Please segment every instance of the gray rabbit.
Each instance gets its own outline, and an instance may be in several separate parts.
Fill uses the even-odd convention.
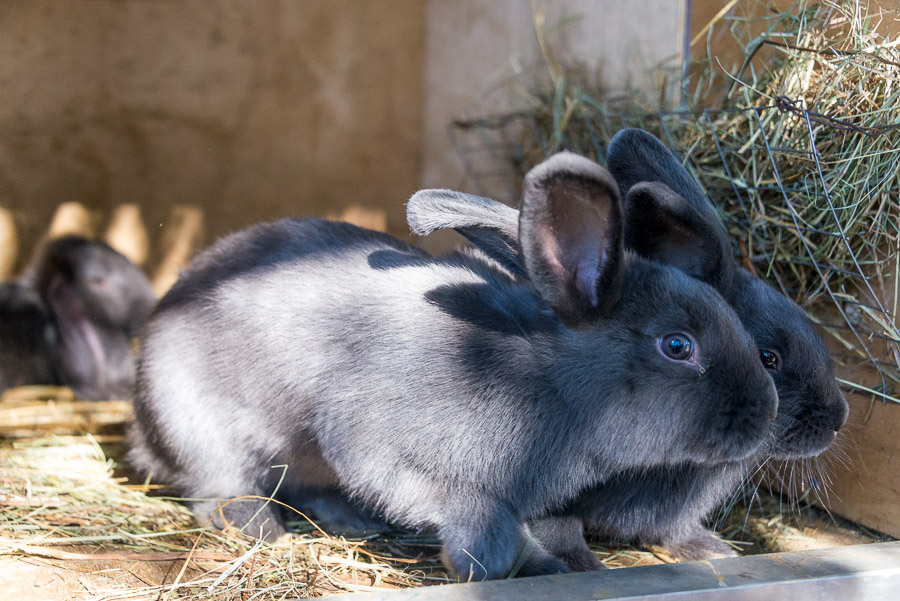
[[[95,400],[131,397],[135,374],[134,359],[131,350],[131,341],[149,317],[156,300],[148,280],[141,270],[120,254],[104,243],[91,241],[77,236],[65,236],[46,242],[23,278],[23,283],[37,293],[50,318],[55,337],[52,359],[54,370],[61,383],[70,386],[80,398]]]
[[[637,128],[620,131],[609,144],[607,160],[624,197],[625,245],[647,258],[676,267],[716,288],[734,308],[760,349],[760,358],[774,380],[779,394],[779,411],[762,454],[755,461],[726,463],[718,466],[687,464],[674,469],[670,466],[628,469],[581,495],[554,516],[532,523],[532,530],[548,552],[565,559],[573,570],[600,568],[600,564],[584,543],[583,527],[613,538],[666,546],[673,554],[684,559],[700,559],[719,554],[734,555],[733,551],[702,526],[702,519],[732,494],[753,467],[767,457],[794,459],[814,456],[827,449],[847,418],[847,405],[835,381],[828,353],[805,314],[798,306],[734,263],[730,243],[710,201],[670,151],[653,136]],[[446,191],[433,191],[420,194],[408,204],[408,220],[415,233],[425,234],[440,228],[455,228],[477,246],[517,273],[522,264],[515,227],[515,211],[495,201]]]
[[[409,527],[434,529],[442,539],[444,563],[461,578],[504,578],[530,547],[527,523],[574,498],[580,491],[627,469],[689,463],[720,463],[754,456],[766,438],[778,403],[773,384],[758,358],[759,351],[730,308],[713,289],[677,270],[624,251],[622,214],[617,185],[602,166],[571,154],[559,154],[534,169],[526,177],[518,231],[524,277],[519,277],[477,250],[437,258],[387,235],[344,224],[311,219],[289,219],[253,227],[223,239],[198,257],[156,308],[141,347],[131,463],[180,488],[201,522],[213,516],[218,527],[229,521],[271,538],[284,532],[276,507],[263,501],[233,502],[216,513],[217,499],[274,493],[300,507],[323,494],[330,497],[321,510],[349,515],[368,511]],[[537,546],[519,572],[526,575],[564,571],[569,567]]]

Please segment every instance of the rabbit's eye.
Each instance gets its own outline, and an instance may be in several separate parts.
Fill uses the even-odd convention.
[[[109,288],[109,282],[108,278],[101,276],[91,276],[86,279],[88,283],[91,287],[99,289],[105,289]]]
[[[665,357],[677,361],[686,361],[690,359],[694,350],[694,345],[688,336],[684,334],[670,334],[660,339],[659,342],[660,349]]]
[[[768,350],[760,350],[760,357],[766,369],[775,370],[779,367],[780,360],[778,355],[776,352]]]

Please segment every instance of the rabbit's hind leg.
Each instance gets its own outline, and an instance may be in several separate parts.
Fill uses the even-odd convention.
[[[187,503],[201,527],[209,522],[218,529],[234,528],[249,536],[272,542],[287,532],[277,504],[268,501],[263,494],[253,493],[231,495],[211,495],[195,496]]]
[[[306,488],[287,492],[283,498],[289,506],[315,521],[316,525],[329,533],[353,537],[363,536],[375,533],[387,532],[392,528],[369,508],[353,500],[339,488]],[[289,520],[294,512],[288,510],[287,515]]]

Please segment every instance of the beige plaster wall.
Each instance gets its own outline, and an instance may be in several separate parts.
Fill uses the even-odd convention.
[[[638,88],[655,95],[660,87],[662,74],[680,70],[686,20],[685,3],[677,0],[582,0],[551,1],[547,0],[459,0],[451,2],[428,0],[426,41],[422,187],[453,187],[469,191],[478,191],[463,171],[463,166],[448,137],[447,124],[456,119],[468,119],[510,111],[526,103],[522,88],[539,81],[546,87],[550,81],[535,31],[535,22],[542,23],[550,56],[565,64],[582,63],[593,78],[612,92]],[[482,193],[503,195],[502,177],[498,177],[496,190],[488,183]]]
[[[177,206],[194,205],[201,210],[207,240],[251,223],[287,215],[341,213],[347,206],[386,207],[390,227],[405,228],[400,203],[418,184],[425,4],[418,0],[266,0],[262,1],[166,0],[3,0],[0,9],[0,206],[12,212],[21,246],[18,265],[48,225],[58,203],[75,200],[89,209],[92,225],[100,234],[120,203],[136,203],[150,237],[150,263],[161,261],[160,240],[178,218]]]

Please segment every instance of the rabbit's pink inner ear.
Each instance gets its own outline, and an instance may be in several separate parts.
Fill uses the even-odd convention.
[[[572,326],[597,318],[614,306],[620,296],[622,284],[622,214],[616,183],[605,169],[589,159],[563,151],[529,171],[525,180],[519,222],[519,239],[528,277],[544,300],[548,302],[567,325]]]
[[[588,306],[595,308],[600,304],[597,289],[603,267],[610,257],[607,245],[610,240],[610,219],[592,197],[597,191],[577,183],[561,183],[548,189],[549,195],[557,200],[551,205],[551,227],[557,239],[554,243],[559,261],[574,281],[579,293],[588,301]],[[554,190],[558,185],[562,190]]]
[[[574,324],[587,319],[618,298],[612,284],[616,281],[621,240],[621,226],[618,199],[602,182],[576,177],[559,177],[545,184],[544,191],[548,200],[545,217],[536,224],[536,233],[544,269],[550,273],[556,288],[550,295],[556,309],[566,322]]]

